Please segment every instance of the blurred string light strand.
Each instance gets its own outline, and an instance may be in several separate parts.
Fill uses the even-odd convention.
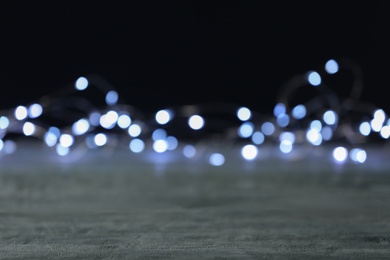
[[[80,77],[56,92],[42,97],[37,101],[0,111],[0,158],[16,152],[18,148],[18,142],[23,142],[27,139],[35,140],[52,150],[60,157],[78,158],[92,150],[101,149],[108,152],[116,148],[126,148],[130,154],[142,154],[148,151],[158,154],[180,151],[180,155],[188,159],[200,157],[212,165],[221,167],[225,162],[224,148],[231,146],[240,147],[240,155],[244,160],[251,161],[262,158],[262,152],[270,147],[276,148],[276,152],[288,159],[299,159],[324,146],[332,146],[331,152],[334,162],[342,163],[348,161],[355,163],[364,163],[368,155],[365,146],[375,143],[385,144],[390,135],[390,121],[385,111],[371,103],[361,100],[363,85],[361,67],[354,61],[346,58],[337,60],[331,59],[319,68],[294,76],[281,87],[272,114],[266,115],[249,107],[226,103],[209,103],[167,107],[151,113],[147,113],[123,102],[117,89],[99,75],[93,74]],[[345,97],[336,92],[335,86],[328,84],[332,77],[342,72],[352,75],[350,91]],[[349,86],[336,86],[344,89]]]

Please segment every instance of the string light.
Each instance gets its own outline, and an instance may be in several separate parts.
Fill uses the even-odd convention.
[[[303,158],[305,149],[319,149],[324,146],[331,147],[333,161],[337,163],[350,162],[360,164],[365,162],[370,155],[365,148],[378,140],[383,144],[390,138],[390,121],[386,112],[372,104],[360,100],[363,86],[360,67],[351,59],[330,59],[324,66],[293,77],[280,89],[272,115],[264,115],[245,106],[224,103],[189,105],[163,108],[153,113],[146,113],[128,104],[123,103],[119,92],[103,78],[98,75],[81,76],[72,83],[55,93],[43,97],[29,104],[22,104],[11,109],[0,111],[0,157],[17,152],[18,144],[28,138],[38,140],[61,157],[72,157],[75,153],[79,155],[95,149],[126,148],[130,154],[143,154],[148,150],[158,154],[162,154],[177,151],[186,159],[203,157],[204,161],[214,166],[222,166],[227,158],[224,153],[224,147],[238,146],[243,160],[252,161],[260,158],[261,151],[270,147],[276,148],[280,155],[301,154],[290,158]],[[329,79],[344,70],[349,71],[353,76],[350,93],[345,98],[338,94],[327,84]],[[300,90],[304,91],[305,95],[299,95]],[[97,101],[90,97],[101,97]]]

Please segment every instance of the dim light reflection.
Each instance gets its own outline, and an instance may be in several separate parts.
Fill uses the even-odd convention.
[[[223,166],[228,158],[223,152],[224,145],[231,143],[241,145],[240,156],[247,161],[254,161],[259,158],[259,154],[266,145],[276,146],[281,154],[292,153],[297,146],[308,145],[313,148],[325,145],[336,145],[332,152],[332,157],[336,163],[344,163],[348,160],[353,163],[365,163],[369,155],[363,146],[371,144],[372,136],[378,137],[384,142],[390,138],[390,120],[386,112],[380,108],[364,111],[360,120],[350,121],[347,114],[354,111],[343,111],[343,101],[351,97],[323,98],[330,102],[322,107],[314,106],[310,101],[293,104],[288,103],[288,95],[293,95],[298,87],[316,87],[316,89],[327,88],[324,92],[319,91],[313,100],[331,91],[327,85],[327,78],[335,74],[352,68],[345,67],[345,63],[338,63],[335,59],[331,59],[324,64],[325,71],[316,68],[302,74],[301,85],[296,85],[295,81],[285,89],[274,107],[272,115],[266,116],[260,119],[254,116],[257,112],[246,106],[236,106],[233,115],[240,122],[230,127],[222,128],[216,137],[197,137],[194,130],[204,129],[207,136],[207,127],[213,123],[202,110],[202,105],[178,108],[166,108],[156,111],[148,120],[146,115],[130,106],[120,103],[120,94],[113,88],[109,88],[92,77],[81,76],[70,86],[75,92],[82,93],[95,89],[103,92],[104,106],[84,111],[85,113],[67,126],[61,127],[43,120],[50,109],[50,103],[36,102],[29,104],[22,104],[0,114],[0,156],[17,152],[18,140],[14,134],[41,139],[44,144],[52,149],[61,157],[71,155],[73,150],[82,144],[88,149],[99,149],[113,143],[125,144],[129,152],[139,154],[150,148],[156,153],[167,153],[171,151],[178,151],[186,158],[191,159],[203,155],[206,162],[213,166]],[[215,150],[206,156],[201,151],[200,144]],[[213,144],[220,141],[220,149],[216,149]],[[340,145],[340,139],[346,145]],[[179,133],[171,130],[180,129]],[[354,96],[357,105],[359,100]],[[177,126],[176,119],[181,125]],[[350,129],[348,133],[345,129]]]

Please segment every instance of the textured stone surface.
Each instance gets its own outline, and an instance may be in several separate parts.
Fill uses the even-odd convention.
[[[390,259],[390,171],[386,168],[367,168],[349,167],[337,171],[331,167],[318,167],[307,162],[290,162],[264,161],[248,167],[238,162],[226,166],[214,167],[199,163],[186,163],[181,160],[168,164],[126,160],[119,156],[100,158],[96,156],[84,159],[84,163],[49,163],[52,158],[48,155],[43,159],[27,152],[12,159],[4,157],[0,167],[0,259],[152,259],[157,258],[172,259]]]

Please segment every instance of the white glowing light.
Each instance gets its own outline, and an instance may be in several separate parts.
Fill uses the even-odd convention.
[[[319,86],[321,83],[321,77],[317,72],[313,71],[308,74],[308,78],[307,79],[310,84],[314,86]]]
[[[23,125],[23,132],[26,136],[30,136],[34,134],[36,130],[36,126],[32,123],[30,122],[25,122]]]
[[[253,123],[249,122],[244,122],[238,129],[238,133],[240,137],[245,138],[250,137],[252,134],[254,130],[254,126]]]
[[[286,113],[286,108],[285,104],[282,103],[278,103],[274,108],[273,113],[275,117],[277,117],[281,115]]]
[[[197,115],[195,115],[191,116],[188,120],[188,124],[192,129],[197,130],[201,129],[204,125],[204,120],[201,116]]]
[[[344,162],[348,157],[348,150],[344,147],[341,146],[334,148],[333,153],[333,157],[336,161],[340,162]]]
[[[316,146],[319,146],[322,142],[322,135],[317,131],[319,130],[313,129],[309,129],[306,134],[306,139],[312,144]]]
[[[370,123],[366,122],[362,122],[359,127],[359,132],[364,136],[368,136],[371,132],[371,127]]]
[[[380,131],[380,134],[382,138],[387,139],[390,137],[390,126],[388,125],[386,125],[382,127]]]
[[[241,107],[237,110],[236,114],[239,120],[244,121],[246,121],[250,119],[252,115],[250,109],[246,107]]]
[[[383,109],[378,109],[374,111],[373,117],[374,119],[382,124],[384,123],[386,115]]]
[[[5,116],[1,116],[0,119],[0,129],[6,129],[9,125],[9,119]]]
[[[337,116],[336,112],[335,112],[331,110],[327,110],[323,115],[323,119],[326,124],[330,125],[334,125],[337,121]]]
[[[158,153],[162,153],[168,150],[168,144],[166,140],[160,139],[161,140],[157,140],[153,142],[153,150]]]
[[[27,108],[24,106],[18,106],[15,110],[14,114],[16,119],[19,120],[23,120],[27,118],[28,112]]]
[[[262,131],[264,135],[269,136],[273,134],[275,130],[275,126],[270,122],[264,122],[261,127],[261,131]]]
[[[83,77],[79,77],[76,81],[75,84],[75,88],[80,91],[85,90],[88,86],[88,82],[87,78]]]
[[[183,155],[188,158],[193,158],[196,154],[196,148],[192,145],[188,145],[190,144],[183,146]]]
[[[68,134],[62,134],[61,136],[60,134],[59,141],[60,145],[64,147],[69,147],[73,145],[74,141],[74,137],[72,135]]]
[[[254,145],[249,144],[244,146],[243,146],[241,150],[241,154],[244,159],[249,160],[254,160],[258,154],[258,148]]]
[[[367,154],[366,154],[365,150],[364,150],[360,148],[353,148],[349,153],[351,160],[355,161],[353,162],[363,163],[365,162],[367,158]]]
[[[261,132],[257,131],[253,133],[252,136],[252,142],[255,144],[259,145],[263,143],[265,139],[264,134]]]
[[[106,96],[105,100],[108,105],[115,105],[117,103],[118,99],[118,97],[119,97],[117,92],[113,90],[109,91],[106,95]]]
[[[338,72],[339,71],[339,67],[337,62],[333,59],[331,59],[327,61],[325,65],[325,70],[330,74],[334,74]]]
[[[0,139],[0,151],[3,149],[4,145],[4,143],[2,139]]]
[[[118,126],[123,129],[124,129],[128,128],[131,124],[132,121],[130,116],[126,114],[121,114],[123,115],[120,115],[117,121]]]
[[[99,133],[95,135],[94,140],[95,144],[98,146],[104,146],[107,142],[108,139],[106,134],[102,133]]]
[[[301,119],[305,117],[307,112],[305,106],[301,104],[300,104],[296,106],[292,109],[292,114],[293,118],[297,119]]]
[[[163,109],[165,110],[160,110],[156,113],[155,118],[156,122],[162,125],[167,124],[172,118],[172,114],[170,110]]]
[[[144,141],[141,141],[143,140],[136,138],[138,139],[134,139],[130,141],[129,146],[130,150],[135,153],[139,153],[143,151],[145,149],[145,145]]]
[[[289,140],[284,140],[280,143],[279,148],[282,153],[290,153],[292,151],[293,145],[291,141]]]
[[[118,118],[119,117],[117,112],[112,110],[110,111],[109,111],[105,114],[100,117],[100,121],[99,122],[102,127],[107,129],[111,129],[116,125]]]
[[[39,104],[35,103],[35,104],[30,105],[28,111],[28,116],[31,118],[36,118],[40,116],[42,114],[43,110],[42,106]]]
[[[79,120],[74,123],[73,122],[72,129],[73,134],[78,135],[82,135],[86,133],[88,131],[90,126],[88,120],[84,119],[79,119]]]
[[[138,137],[141,133],[142,129],[140,125],[136,124],[132,124],[128,129],[128,134],[133,137]]]
[[[209,157],[209,163],[214,166],[222,166],[225,162],[225,157],[220,153],[212,153]]]
[[[379,132],[381,130],[383,123],[381,119],[373,118],[370,123],[370,124],[372,131],[377,132]]]

